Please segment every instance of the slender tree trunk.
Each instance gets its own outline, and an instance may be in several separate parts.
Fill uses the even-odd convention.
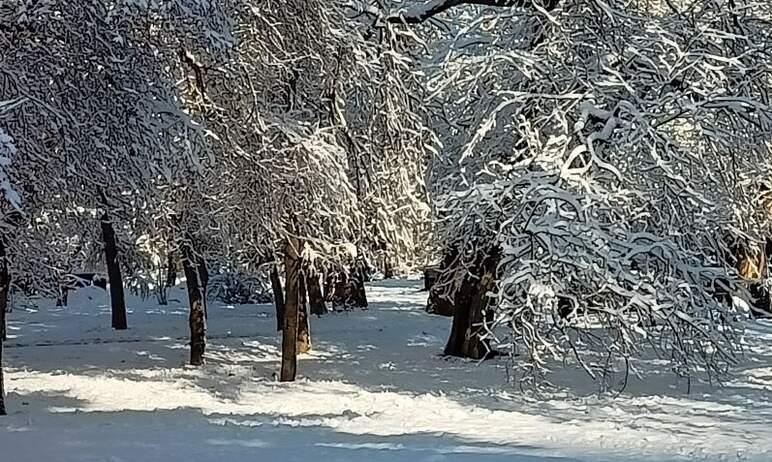
[[[323,281],[322,285],[323,299],[331,303],[333,295],[335,280],[335,272],[329,269],[325,269],[323,276]]]
[[[117,247],[114,229],[106,212],[101,218],[101,224],[103,239],[105,247],[105,256],[110,288],[112,316],[112,327],[117,330],[123,330],[127,329],[127,319],[122,277],[118,260],[117,259]]]
[[[297,365],[297,355],[299,288],[299,284],[301,263],[299,255],[300,241],[294,238],[290,238],[285,248],[285,282],[286,286],[283,318],[282,343],[282,360],[280,381],[295,381]]]
[[[320,275],[314,271],[308,270],[306,279],[308,296],[309,301],[310,313],[315,315],[320,316],[326,313],[326,307],[320,281]]]
[[[4,370],[3,357],[3,340],[0,340],[0,416],[7,415],[5,404],[4,379],[4,375],[3,368]]]
[[[204,305],[204,292],[200,281],[199,270],[200,266],[196,264],[196,260],[189,243],[185,243],[182,247],[182,259],[184,275],[185,275],[190,308],[189,317],[190,339],[190,364],[195,366],[202,365],[204,361],[203,358],[205,352],[206,340],[206,335]]]
[[[284,294],[278,269],[278,262],[273,267],[270,276],[276,311],[277,329],[279,332],[283,330],[283,316],[285,304],[284,299]]]
[[[360,308],[367,309],[368,305],[365,287],[365,282],[367,278],[367,271],[363,263],[354,267],[354,276],[352,279],[352,297],[351,303],[355,306]]]
[[[200,285],[202,296],[204,313],[204,317],[208,320],[208,306],[207,291],[208,287],[209,275],[205,260],[203,257],[199,257],[198,260],[198,266],[197,264]]]
[[[174,255],[171,251],[167,257],[167,270],[165,286],[168,288],[175,286],[177,281],[177,269]]]
[[[57,297],[56,306],[59,307],[67,307],[68,305],[68,289],[65,287],[60,286],[59,291],[58,289],[59,294]]]
[[[9,295],[10,294],[11,280],[10,274],[8,269],[8,265],[4,242],[0,238],[0,341],[7,340],[7,315]]]
[[[298,323],[297,344],[297,353],[300,354],[308,352],[311,347],[308,301],[306,278],[302,271],[301,272],[299,283]]]
[[[343,270],[334,272],[330,276],[330,285],[329,298],[332,303],[333,311],[341,311],[349,309],[350,290],[349,275]]]
[[[496,269],[498,262],[498,252],[494,251],[484,257],[479,265],[476,265],[481,276],[467,275],[464,279],[454,298],[455,311],[450,336],[444,351],[446,355],[478,359],[485,359],[491,352],[488,341],[480,339],[483,323],[489,314],[487,308],[489,300],[487,293],[494,288],[495,282]]]
[[[390,279],[394,278],[394,273],[393,266],[389,257],[388,256],[384,256],[384,279]]]
[[[6,415],[4,387],[3,358],[3,344],[7,337],[7,328],[6,324],[7,308],[10,290],[11,279],[8,267],[5,242],[0,238],[0,331],[0,416]]]

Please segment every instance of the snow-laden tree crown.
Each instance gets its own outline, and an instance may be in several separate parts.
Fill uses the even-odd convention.
[[[571,358],[595,378],[621,359],[633,370],[636,358],[650,350],[668,359],[679,373],[718,373],[734,362],[737,342],[733,313],[716,295],[738,282],[730,247],[758,255],[769,230],[769,216],[763,200],[769,190],[772,117],[768,93],[772,77],[770,5],[766,2],[701,1],[633,2],[575,0],[548,2],[412,2],[381,16],[393,22],[420,23],[429,51],[421,53],[433,123],[442,143],[431,181],[440,238],[456,253],[454,291],[482,254],[500,253],[493,296],[496,314],[487,333],[531,360],[529,373],[546,369],[550,359]]]

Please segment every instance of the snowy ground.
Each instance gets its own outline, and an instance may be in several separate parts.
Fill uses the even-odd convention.
[[[506,384],[506,359],[480,363],[440,357],[450,320],[424,314],[425,293],[418,291],[418,282],[388,281],[370,286],[371,310],[312,319],[313,353],[300,358],[300,380],[292,384],[276,383],[279,355],[273,308],[269,306],[210,306],[208,364],[200,369],[186,367],[187,314],[183,290],[175,289],[169,305],[161,308],[148,300],[130,299],[129,332],[111,331],[105,291],[85,288],[72,296],[69,308],[55,308],[50,301],[26,306],[18,301],[10,319],[10,335],[6,352],[9,417],[0,419],[0,451],[8,462],[181,461],[429,461],[523,462],[737,460],[772,462],[772,325],[757,324],[747,338],[750,344],[747,360],[734,379],[720,389],[694,384],[688,395],[684,384],[665,374],[652,374],[643,382],[633,380],[619,399],[599,398],[583,385],[546,395],[525,394]]]

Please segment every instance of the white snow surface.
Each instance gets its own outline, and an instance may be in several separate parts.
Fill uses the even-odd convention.
[[[745,361],[723,387],[693,382],[688,394],[686,384],[650,366],[642,381],[633,377],[620,397],[599,397],[577,369],[556,371],[565,387],[537,394],[507,383],[508,359],[502,358],[481,363],[440,356],[451,320],[423,312],[427,293],[419,291],[420,281],[390,280],[369,285],[370,310],[312,317],[313,352],[300,358],[298,382],[287,384],[276,382],[280,355],[273,306],[209,304],[207,364],[199,369],[186,366],[187,309],[184,288],[173,288],[168,307],[129,296],[129,331],[111,331],[108,294],[97,288],[82,289],[71,295],[69,308],[56,308],[52,300],[18,301],[9,317],[9,338],[5,349],[9,416],[0,419],[0,460],[9,462],[172,461],[468,461],[549,462],[604,461],[772,461],[772,324],[760,322],[750,325]]]

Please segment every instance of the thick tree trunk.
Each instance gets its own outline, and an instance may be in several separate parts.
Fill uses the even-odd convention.
[[[117,247],[114,229],[107,212],[101,218],[101,226],[105,250],[105,256],[110,288],[112,316],[112,327],[117,330],[123,330],[127,329],[127,319],[125,301],[122,279],[120,268],[117,258]]]
[[[320,316],[326,313],[326,307],[321,287],[319,274],[314,271],[309,270],[307,273],[306,284],[307,282],[307,290],[309,302],[310,313],[315,315]]]
[[[432,267],[426,268],[424,273],[425,289],[429,291],[429,296],[426,309],[428,313],[446,316],[454,316],[454,302],[444,297],[449,279],[453,274],[449,271],[457,258],[458,254],[456,249],[451,248],[446,251],[442,261],[438,267]]]
[[[297,353],[300,354],[308,352],[311,347],[308,300],[307,291],[307,287],[305,275],[301,272],[299,280],[298,324],[297,343]]]
[[[299,283],[301,267],[301,261],[299,255],[300,242],[294,238],[290,238],[287,243],[285,251],[285,298],[282,331],[282,360],[280,378],[282,382],[295,381],[297,365],[298,312],[299,298]]]
[[[204,292],[200,281],[199,266],[189,243],[185,243],[182,247],[182,257],[183,269],[186,281],[190,309],[189,316],[190,340],[190,364],[195,366],[202,365],[204,361],[203,358],[205,352],[206,340],[205,314],[204,311]]]
[[[277,327],[277,331],[280,332],[283,330],[283,316],[285,303],[284,300],[284,294],[278,269],[278,263],[274,265],[270,275],[276,313]]]
[[[170,252],[167,258],[167,270],[165,286],[168,288],[175,286],[177,282],[177,268],[175,259],[174,254]]]
[[[331,287],[331,292],[326,298],[332,302],[333,311],[346,310],[357,308],[367,309],[368,305],[365,288],[365,271],[359,265],[352,267],[349,272],[343,271],[339,271],[332,275],[328,283]]]
[[[424,268],[423,274],[424,284],[424,291],[430,291],[437,282],[441,274],[441,270],[439,266],[429,266]]]
[[[480,339],[480,335],[483,331],[482,325],[489,313],[487,309],[489,298],[486,294],[494,288],[496,277],[496,269],[498,262],[498,252],[494,251],[484,257],[477,267],[479,276],[468,274],[464,279],[454,298],[455,310],[450,336],[444,351],[446,355],[478,359],[485,359],[491,352],[488,341]]]

